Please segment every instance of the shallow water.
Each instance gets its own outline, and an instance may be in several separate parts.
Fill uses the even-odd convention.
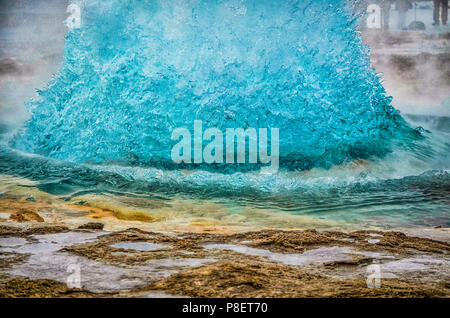
[[[230,244],[206,244],[202,246],[207,249],[216,249],[229,250],[244,254],[266,257],[273,261],[282,263],[288,265],[298,266],[313,263],[323,263],[331,261],[342,261],[351,259],[350,253],[352,252],[352,249],[347,247],[322,247],[297,254],[275,253],[267,250],[248,247],[247,246]]]
[[[187,267],[197,267],[214,260],[193,258],[179,259],[168,259],[157,260],[147,264],[126,267],[122,266],[115,266],[91,260],[83,257],[60,251],[65,247],[89,242],[106,233],[68,232],[64,233],[41,235],[33,235],[32,238],[37,242],[28,242],[21,238],[0,238],[0,251],[28,255],[24,262],[16,265],[7,272],[11,275],[20,276],[38,279],[49,279],[67,283],[69,278],[78,270],[82,288],[93,291],[123,290],[143,285],[150,281],[158,280],[171,275]]]
[[[127,249],[141,251],[151,251],[169,248],[171,247],[167,245],[153,243],[143,242],[122,242],[111,245],[111,247],[123,249]]]

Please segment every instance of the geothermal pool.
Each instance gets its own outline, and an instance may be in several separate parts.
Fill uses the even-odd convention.
[[[0,151],[0,192],[6,197],[17,191],[28,194],[30,201],[43,193],[73,205],[107,208],[126,217],[134,215],[160,222],[191,222],[200,219],[209,224],[287,227],[379,227],[384,228],[450,226],[450,143],[447,118],[403,117],[391,104],[392,98],[387,96],[380,77],[371,66],[368,47],[363,44],[356,29],[357,19],[346,1],[184,1],[146,2],[129,6],[129,1],[86,1],[82,26],[68,31],[62,67],[37,98],[25,104],[31,117],[18,131],[3,136]],[[171,158],[171,150],[175,143],[171,138],[174,128],[192,128],[195,120],[201,120],[205,128],[215,128],[224,131],[228,128],[279,128],[279,169],[277,173],[261,173],[261,164],[188,163],[176,164]]]

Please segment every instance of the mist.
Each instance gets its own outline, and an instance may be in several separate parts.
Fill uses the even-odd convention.
[[[403,113],[442,116],[450,116],[450,53],[443,49],[442,51],[431,53],[426,51],[416,54],[400,54],[397,52],[388,52],[381,50],[374,49],[371,58],[373,65],[377,72],[381,73],[384,86],[388,95],[393,96],[393,105]],[[423,35],[415,39],[406,38],[402,41],[426,41],[429,36]],[[448,45],[449,40],[443,37],[438,37],[434,41],[443,45]],[[388,37],[383,40],[389,41]]]
[[[62,57],[66,32],[63,22],[67,17],[66,9],[68,0],[44,0],[22,1],[0,0],[0,131],[20,127],[29,116],[24,106],[27,101],[37,96],[37,89],[43,89],[53,75],[57,73],[62,61]]]

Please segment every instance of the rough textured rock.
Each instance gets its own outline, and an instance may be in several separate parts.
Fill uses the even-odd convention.
[[[91,223],[84,224],[78,227],[78,229],[98,230],[103,230],[104,226],[104,224],[103,223],[93,222],[89,222]]]
[[[44,222],[44,220],[40,215],[35,212],[24,210],[12,214],[10,215],[10,219],[15,221],[18,222],[40,222],[40,223]]]

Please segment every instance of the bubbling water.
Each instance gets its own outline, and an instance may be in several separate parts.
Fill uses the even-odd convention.
[[[282,1],[254,0],[198,0],[176,1],[86,0],[82,10],[83,16],[81,28],[71,30],[67,36],[62,69],[45,90],[39,91],[40,98],[27,104],[31,119],[11,143],[14,148],[56,159],[78,163],[92,162],[102,164],[120,161],[128,164],[176,168],[171,160],[172,130],[182,127],[192,127],[194,120],[202,120],[206,128],[280,128],[280,166],[288,170],[302,170],[317,167],[324,168],[361,158],[382,157],[391,151],[393,144],[407,142],[416,135],[393,107],[370,63],[367,47],[363,45],[355,27],[357,20],[346,0]],[[215,165],[201,168],[223,172],[234,172],[243,168],[253,170],[250,165]]]

